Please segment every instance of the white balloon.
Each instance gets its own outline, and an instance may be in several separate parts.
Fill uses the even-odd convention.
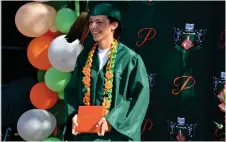
[[[31,109],[22,114],[19,119],[17,123],[17,130],[19,134],[24,140],[29,141],[41,141],[45,139],[51,135],[54,130],[56,126],[56,118],[49,112],[45,110],[39,109]]]
[[[77,39],[71,43],[68,43],[66,39],[64,37],[67,35],[61,35],[53,40],[48,50],[48,56],[49,60],[53,67],[54,67],[60,71],[65,72],[69,72],[73,71],[76,63],[77,58],[81,52],[84,48],[83,45],[82,45],[78,42],[81,42]]]

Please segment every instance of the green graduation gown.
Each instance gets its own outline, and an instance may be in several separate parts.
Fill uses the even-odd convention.
[[[68,125],[70,128],[68,131],[70,132],[68,140],[73,141],[93,141],[97,140],[124,141],[132,140],[141,141],[141,126],[145,116],[148,107],[149,101],[149,94],[150,96],[148,78],[145,66],[141,57],[136,53],[123,44],[119,42],[118,50],[115,61],[114,79],[113,84],[112,103],[111,108],[109,114],[105,116],[108,121],[112,126],[112,131],[107,133],[103,136],[99,136],[96,134],[80,134],[76,136],[72,135],[71,132],[71,124]],[[84,94],[83,89],[84,86],[82,81],[83,75],[82,70],[85,64],[89,51],[89,50],[84,49],[79,56],[73,73],[72,78],[68,84],[65,89],[65,100],[68,105],[72,107],[74,112],[70,118],[70,123],[72,117],[77,113],[79,105],[83,105],[83,98]],[[101,105],[103,100],[104,82],[105,75],[106,69],[106,64],[99,72],[99,58],[96,50],[93,57],[93,61],[91,73],[91,101],[92,105]]]

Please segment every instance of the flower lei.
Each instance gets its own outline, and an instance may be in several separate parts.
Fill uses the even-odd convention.
[[[110,105],[111,107],[112,97],[113,79],[114,66],[115,62],[116,54],[117,52],[118,42],[114,39],[113,43],[111,45],[110,51],[109,53],[108,60],[106,68],[105,79],[104,89],[102,106],[104,107],[104,113],[105,115],[109,113]],[[85,87],[84,88],[85,91],[83,101],[86,106],[90,106],[91,105],[90,100],[90,94],[91,88],[90,90],[91,82],[91,76],[92,58],[97,46],[97,43],[95,43],[90,52],[87,59],[85,66],[82,71],[84,75],[83,80],[82,80]]]

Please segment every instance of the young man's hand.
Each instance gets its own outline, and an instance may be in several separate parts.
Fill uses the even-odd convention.
[[[112,130],[112,126],[110,124],[106,119],[104,116],[97,124],[96,127],[101,127],[101,132],[98,132],[99,137],[100,136],[104,136],[106,132],[108,132]]]
[[[76,127],[78,126],[77,119],[77,114],[75,114],[75,115],[72,119],[72,134],[74,135],[78,135],[80,133],[76,132]]]

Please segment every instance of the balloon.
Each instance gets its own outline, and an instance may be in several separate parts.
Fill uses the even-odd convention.
[[[79,44],[79,40],[78,39],[71,43],[68,43],[66,39],[65,38],[64,39],[65,35],[61,35],[53,40],[53,41],[50,45],[49,49],[48,50],[48,54],[49,60],[53,67],[54,67],[60,71],[65,72],[69,72],[73,71],[76,63],[77,58],[81,52],[84,48],[83,45]]]
[[[44,82],[44,78],[46,71],[44,70],[38,70],[37,74],[37,78],[38,82]]]
[[[58,94],[59,98],[63,100],[64,98],[64,91],[62,92],[58,92]]]
[[[61,35],[62,34],[58,31],[56,32],[52,32],[51,30],[49,30],[43,35],[48,36],[50,36],[55,38]]]
[[[59,139],[54,137],[50,137],[46,139],[42,142],[50,141],[54,142],[55,141],[62,141]]]
[[[55,25],[58,30],[59,31],[63,33],[68,33],[72,25],[75,21],[77,17],[76,13],[72,10],[69,8],[63,8],[61,9],[57,12],[57,14],[55,20]]]
[[[30,92],[30,99],[32,103],[36,108],[43,109],[48,109],[54,106],[56,103],[58,99],[58,97],[57,93],[52,91],[48,88],[47,87],[44,82],[40,82],[33,86]]]
[[[21,137],[22,138],[27,141],[41,141],[49,137],[54,130],[56,126],[56,119],[52,114],[45,110],[37,109],[31,109],[22,114],[19,119],[17,123],[17,130],[19,134]]]
[[[46,32],[47,32],[50,26],[48,23],[50,22],[53,16],[52,12],[49,7],[51,7],[39,2],[29,2],[20,7],[16,13],[15,18],[15,22],[16,26],[19,31],[19,32],[28,37],[37,37],[42,35]]]
[[[51,26],[49,30],[52,32],[57,32],[57,30],[55,24],[53,24],[52,27]]]
[[[48,49],[51,42],[53,41],[54,37],[46,36],[39,36],[41,37],[34,38],[30,43],[27,50],[27,56],[30,63],[36,68],[42,70],[47,70],[52,66],[50,62],[49,63],[48,54]]]
[[[71,73],[69,72],[62,72],[58,70],[53,67],[52,67],[46,72],[45,77],[45,82],[47,87],[51,90],[56,92],[60,92],[63,91],[66,86],[70,80],[71,78]]]
[[[55,14],[52,25],[50,26],[49,30],[54,33],[58,31],[55,25],[55,21],[56,13]]]
[[[55,27],[54,21],[55,21],[56,14],[56,10],[51,6],[47,5],[48,8],[50,12],[49,17],[48,23],[49,27],[49,30],[51,27],[51,30],[54,26]],[[56,32],[56,31],[55,30],[55,32]]]

